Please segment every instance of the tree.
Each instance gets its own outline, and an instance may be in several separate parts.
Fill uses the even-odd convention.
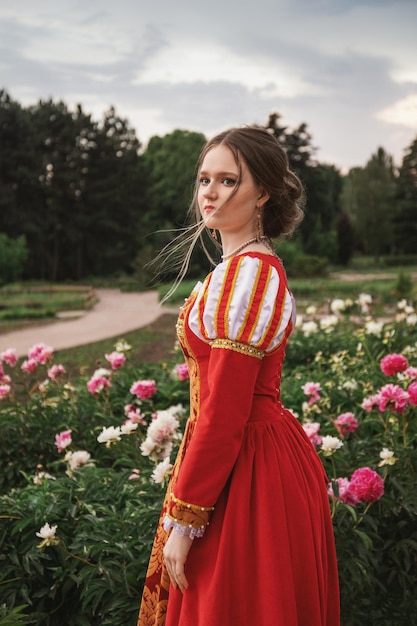
[[[187,222],[187,211],[191,203],[193,192],[193,181],[196,175],[196,166],[200,152],[206,140],[203,134],[178,129],[163,137],[154,136],[150,139],[144,157],[149,178],[149,188],[147,198],[147,210],[142,221],[143,236],[148,245],[148,256],[156,256],[160,250],[178,234],[178,229],[184,226]],[[193,257],[192,275],[199,274],[200,268],[205,266],[206,260],[203,254],[197,248]]]
[[[13,239],[2,233],[0,233],[0,284],[13,282],[20,278],[23,272],[24,265],[27,258],[27,251],[26,242],[24,236]]]
[[[30,211],[30,222],[26,227],[31,256],[38,277],[55,281],[61,279],[75,277],[72,271],[74,264],[74,252],[69,243],[69,233],[71,233],[77,197],[82,187],[83,169],[82,147],[77,144],[78,127],[83,114],[80,109],[74,114],[70,111],[65,102],[41,101],[29,109],[35,133],[35,149],[39,156],[38,176],[42,198],[42,202],[34,210]]]
[[[0,90],[0,231],[13,238],[17,238],[24,232],[28,222],[28,216],[31,210],[38,208],[41,199],[38,176],[39,172],[39,157],[35,148],[34,128],[28,113],[3,90]]]
[[[326,257],[333,262],[337,262],[337,244],[335,228],[336,220],[340,212],[340,197],[342,186],[342,177],[337,168],[331,165],[323,164],[318,164],[305,169],[304,181],[306,192],[305,216],[300,229],[305,251],[310,254]]]
[[[86,145],[86,155],[84,161],[85,180],[83,189],[79,199],[79,215],[80,223],[87,211],[90,227],[88,231],[78,228],[75,232],[83,236],[81,248],[82,259],[80,263],[84,276],[87,271],[94,275],[104,275],[116,272],[129,272],[141,243],[143,235],[142,222],[148,210],[146,199],[147,185],[144,157],[139,154],[141,145],[128,121],[117,116],[113,107],[105,113],[103,123],[93,127],[86,136],[79,138]]]
[[[415,254],[417,250],[417,137],[408,148],[399,171],[398,186],[398,208],[394,223],[396,251],[403,253],[411,253]]]
[[[285,150],[288,158],[290,168],[298,175],[305,189],[305,216],[300,228],[304,250],[310,254],[316,254],[326,256],[333,260],[336,253],[335,237],[333,231],[335,219],[340,210],[339,201],[342,185],[342,179],[340,173],[333,165],[319,164],[315,158],[316,149],[312,144],[312,137],[305,123],[301,123],[298,127],[291,131],[281,124],[281,115],[273,112],[269,117],[266,127],[274,135]]]
[[[336,222],[336,228],[338,247],[338,260],[341,265],[346,266],[348,265],[354,253],[355,247],[355,232],[350,218],[347,214],[342,212],[338,216]]]
[[[386,153],[381,146],[368,162],[364,168],[352,168],[346,177],[342,196],[342,202],[343,210],[349,215],[355,228],[359,244],[365,253],[373,255],[377,258],[382,254],[391,252],[394,244],[393,237],[393,223],[396,189],[396,177],[392,157]]]
[[[105,115],[102,124],[92,120],[79,105],[73,113],[64,102],[42,101],[24,110],[1,91],[0,96],[0,135],[2,160],[0,166],[0,229],[10,237],[25,236],[29,252],[27,274],[29,278],[54,280],[71,279],[82,279],[88,276],[130,271],[138,248],[141,218],[145,211],[146,181],[143,158],[139,153],[141,147],[133,129],[111,109]]]

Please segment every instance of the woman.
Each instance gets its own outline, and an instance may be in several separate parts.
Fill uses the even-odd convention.
[[[222,261],[202,284],[198,284],[180,312],[177,333],[190,371],[191,413],[166,496],[148,570],[138,624],[146,626],[339,626],[339,599],[336,556],[323,465],[296,418],[280,402],[280,381],[286,343],[294,323],[295,307],[281,262],[275,255],[269,239],[291,233],[303,215],[298,203],[302,194],[301,182],[288,168],[287,156],[272,135],[258,127],[243,127],[221,133],[206,144],[200,159],[194,204],[206,228],[220,233],[223,252]]]

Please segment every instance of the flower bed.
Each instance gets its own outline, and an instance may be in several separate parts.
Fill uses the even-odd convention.
[[[179,352],[173,350],[171,362],[137,366],[130,361],[130,346],[121,340],[104,358],[106,365],[69,381],[64,363],[55,363],[53,348],[40,344],[32,348],[23,362],[18,362],[12,347],[0,355],[1,535],[0,603],[10,612],[25,604],[26,623],[44,625],[135,625],[144,576],[165,487],[188,412],[188,371]],[[299,324],[288,347],[282,389],[284,404],[294,411],[322,459],[328,478],[329,503],[333,518],[340,570],[343,626],[408,625],[417,608],[415,596],[417,552],[417,324],[411,303],[398,302],[396,319],[388,323],[372,318],[372,300],[364,294],[357,299],[354,319],[350,303],[333,302],[331,320],[316,318],[313,309]]]

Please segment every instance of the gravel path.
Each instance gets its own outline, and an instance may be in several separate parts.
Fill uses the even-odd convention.
[[[347,282],[368,281],[372,280],[389,279],[396,280],[398,276],[398,273],[389,272],[371,273],[339,273],[335,272],[330,275],[331,278]],[[413,281],[417,281],[417,272],[409,272],[405,271],[404,273],[409,275]]]
[[[122,337],[124,333],[139,329],[155,321],[158,317],[167,312],[177,312],[177,309],[168,309],[159,305],[156,291],[150,291],[138,293],[126,293],[113,289],[96,289],[99,301],[92,310],[76,313],[77,317],[62,318],[50,324],[34,326],[0,335],[0,352],[10,347],[16,349],[18,356],[26,355],[30,347],[37,343],[42,342],[58,350],[74,347],[113,337]]]

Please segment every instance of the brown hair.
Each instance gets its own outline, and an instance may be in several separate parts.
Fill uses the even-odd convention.
[[[237,185],[231,194],[232,197],[238,189],[241,171],[241,161],[244,161],[256,183],[268,193],[270,197],[263,207],[263,226],[264,234],[271,238],[275,238],[291,234],[304,217],[300,204],[303,194],[303,187],[298,177],[290,170],[287,156],[277,139],[264,128],[256,126],[246,126],[230,129],[220,133],[207,142],[203,148],[198,163],[198,172],[207,153],[214,147],[221,144],[227,146],[232,152],[239,170],[239,179]],[[196,212],[197,222],[199,219],[199,213],[197,201],[198,176],[197,175],[196,189],[193,200],[192,207]]]
[[[218,249],[221,245],[215,240],[201,218],[197,198],[199,183],[199,175],[204,158],[211,148],[221,144],[227,146],[233,153],[239,172],[238,181],[230,195],[231,198],[238,190],[241,178],[242,161],[244,161],[255,182],[270,195],[262,210],[263,229],[264,235],[270,238],[276,238],[290,235],[305,216],[299,204],[303,195],[303,187],[298,177],[290,170],[286,154],[276,138],[264,128],[253,125],[230,129],[215,136],[204,145],[197,166],[197,175],[193,199],[189,211],[189,215],[195,223],[178,231],[178,235],[163,249],[153,262],[162,260],[163,264],[169,264],[171,269],[179,267],[179,272],[173,284],[160,303],[167,301],[186,275],[195,244],[200,240],[204,251],[212,264],[216,264],[206,246],[202,235],[206,230]]]

